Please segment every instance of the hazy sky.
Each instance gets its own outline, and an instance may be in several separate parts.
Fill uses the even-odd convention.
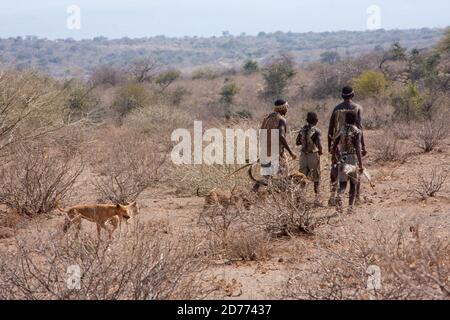
[[[351,30],[366,30],[368,17],[367,8],[372,5],[377,5],[381,10],[381,28],[388,29],[401,28],[444,27],[450,25],[450,0],[310,0],[306,1],[300,0],[11,0],[0,0],[0,37],[35,35],[51,39],[58,38],[90,38],[101,35],[111,38],[130,37],[143,37],[163,34],[169,36],[206,36],[219,35],[226,30],[235,35],[243,32],[253,35],[261,31],[270,32],[281,30],[297,32]],[[81,10],[81,29],[71,29],[67,27],[68,14],[66,9],[71,5],[77,5]]]

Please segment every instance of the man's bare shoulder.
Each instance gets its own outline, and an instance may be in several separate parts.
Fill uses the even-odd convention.
[[[352,102],[353,107],[355,111],[362,111],[363,109],[363,107],[359,104]]]

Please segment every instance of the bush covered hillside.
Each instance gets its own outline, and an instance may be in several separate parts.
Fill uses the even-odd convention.
[[[296,63],[319,61],[333,63],[345,58],[375,51],[381,51],[394,42],[400,41],[402,46],[409,48],[425,48],[436,44],[443,31],[438,29],[421,29],[419,30],[384,30],[361,32],[351,32],[347,31],[318,33],[295,33],[289,32],[261,33],[256,36],[233,36],[226,32],[221,37],[203,38],[198,37],[170,38],[162,36],[137,39],[124,38],[112,40],[102,37],[98,37],[91,40],[76,41],[72,39],[61,39],[54,41],[33,37],[0,39],[0,63],[9,66],[16,66],[21,69],[35,68],[57,77],[77,76],[82,77],[91,74],[94,69],[102,65],[121,67],[129,64],[129,62],[151,56],[162,65],[186,69],[191,69],[199,66],[212,65],[220,69],[235,67],[247,59],[265,60],[282,53],[291,54]]]

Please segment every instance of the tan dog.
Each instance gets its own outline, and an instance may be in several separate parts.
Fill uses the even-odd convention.
[[[292,181],[303,188],[305,188],[310,181],[306,175],[299,171],[297,171],[287,177]]]
[[[209,193],[204,196],[205,200],[204,209],[205,210],[209,208],[217,206],[221,206],[225,208],[232,206],[236,206],[243,205],[247,208],[247,200],[245,196],[247,191],[240,188],[235,188],[231,191],[218,188],[213,188]],[[201,197],[199,190],[197,188],[197,196]]]
[[[134,203],[127,205],[84,205],[76,206],[66,209],[58,208],[59,211],[67,214],[63,229],[64,233],[66,233],[73,223],[77,228],[76,236],[78,236],[81,226],[82,219],[92,222],[97,223],[97,232],[99,240],[100,238],[102,228],[108,231],[110,240],[112,238],[112,234],[121,224],[121,220],[127,221],[138,212],[138,207],[135,201]]]

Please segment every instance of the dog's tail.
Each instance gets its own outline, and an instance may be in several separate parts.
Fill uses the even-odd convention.
[[[198,197],[206,197],[208,194],[208,192],[201,193],[200,191],[200,187],[198,187],[196,191],[197,198]]]
[[[64,234],[67,233],[68,229],[70,228],[71,222],[71,221],[68,215],[67,214],[68,212],[62,208],[61,208],[59,200],[57,200],[55,205],[56,209],[62,213],[64,213],[66,214],[64,223],[63,228],[63,232]]]
[[[55,206],[57,210],[63,213],[67,213],[67,211],[62,208],[61,208],[59,200],[57,200]]]

